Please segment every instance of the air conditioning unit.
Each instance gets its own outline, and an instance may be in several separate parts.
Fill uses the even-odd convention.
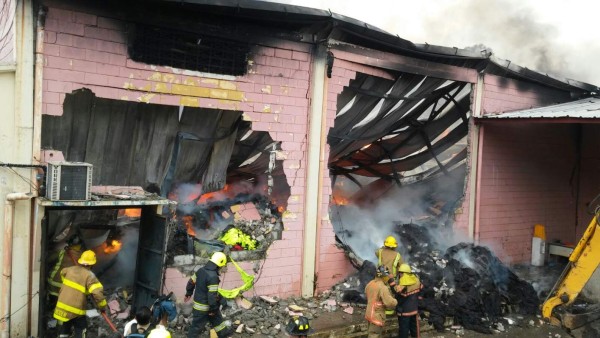
[[[92,164],[80,162],[48,162],[47,178],[46,183],[46,198],[56,201],[83,201],[91,199],[92,173],[93,168]]]

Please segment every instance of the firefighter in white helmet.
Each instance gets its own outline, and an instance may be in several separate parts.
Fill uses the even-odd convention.
[[[59,292],[56,306],[53,317],[58,320],[59,328],[59,337],[70,337],[73,327],[75,332],[74,338],[85,338],[87,327],[86,313],[87,295],[91,294],[99,310],[102,312],[106,311],[107,302],[103,293],[103,287],[91,270],[91,267],[96,264],[96,254],[92,250],[86,250],[78,260],[78,265],[62,269],[60,273],[62,280],[62,285]]]
[[[215,331],[219,338],[230,336],[230,329],[223,320],[220,310],[220,304],[218,294],[218,287],[220,283],[219,272],[227,263],[227,256],[222,252],[215,252],[205,266],[197,270],[195,274],[189,280],[186,287],[186,294],[184,300],[187,302],[194,294],[193,305],[193,320],[188,332],[188,338],[194,338],[199,337],[202,332],[204,332],[206,323],[209,322],[211,326]]]

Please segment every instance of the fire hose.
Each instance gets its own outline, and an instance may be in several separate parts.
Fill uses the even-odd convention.
[[[101,312],[102,317],[103,317],[106,322],[110,327],[113,331],[113,332],[118,333],[120,337],[124,337],[123,334],[122,334],[117,330],[115,326],[109,318],[106,312]]]

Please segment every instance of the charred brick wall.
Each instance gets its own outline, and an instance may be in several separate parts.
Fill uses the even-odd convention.
[[[486,75],[484,79],[484,88],[482,104],[482,113],[485,114],[526,109],[570,101],[570,97],[568,92],[539,85],[493,75]]]
[[[309,100],[309,73],[311,62],[311,45],[284,41],[253,47],[248,75],[238,77],[213,75],[161,66],[154,66],[135,62],[128,58],[126,47],[125,23],[93,14],[50,7],[47,15],[44,40],[43,114],[61,115],[65,94],[81,88],[89,88],[99,97],[118,100],[127,100],[154,104],[240,110],[244,112],[244,119],[251,121],[253,130],[269,132],[273,139],[281,142],[282,151],[276,157],[283,160],[285,173],[292,191],[287,210],[283,216],[284,226],[283,238],[269,248],[260,278],[255,288],[257,293],[285,296],[300,294],[304,214],[304,203],[307,131]],[[167,275],[167,288],[180,288],[185,285],[186,277],[171,271]],[[236,284],[236,272],[230,272],[225,278],[227,287]],[[328,190],[324,190],[324,201],[328,200]],[[251,264],[245,264],[244,268],[252,268]]]
[[[498,256],[506,262],[516,263],[529,261],[531,252],[531,240],[534,224],[545,224],[547,240],[573,241],[575,237],[575,197],[576,183],[571,178],[575,163],[575,126],[565,124],[537,124],[520,122],[518,123],[492,123],[484,125],[484,137],[482,153],[481,188],[478,194],[480,201],[480,242],[490,246]]]

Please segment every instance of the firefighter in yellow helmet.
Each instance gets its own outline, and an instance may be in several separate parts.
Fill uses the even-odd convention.
[[[396,309],[399,325],[399,338],[409,338],[409,332],[411,337],[419,337],[420,333],[418,313],[418,305],[419,295],[423,287],[419,279],[412,271],[408,264],[402,264],[399,269],[400,274],[400,278],[397,284],[394,288],[398,302]]]
[[[220,309],[220,303],[218,299],[218,287],[220,283],[219,273],[227,264],[227,256],[222,252],[214,252],[207,264],[195,272],[187,283],[184,301],[187,302],[194,294],[193,303],[193,320],[188,332],[188,338],[197,338],[203,333],[207,322],[209,322],[219,338],[228,337],[230,334],[230,329],[223,320]]]
[[[74,338],[85,338],[87,327],[86,313],[87,295],[91,294],[98,308],[102,313],[106,310],[107,302],[103,293],[103,287],[90,268],[96,263],[96,254],[92,251],[87,249],[78,260],[78,265],[62,269],[60,273],[62,280],[62,285],[59,292],[56,306],[54,312],[54,318],[58,320],[59,330],[59,337],[63,338],[70,337],[73,327],[75,332]]]
[[[386,282],[390,277],[386,266],[377,266],[377,274],[375,278],[366,285],[365,292],[367,299],[367,307],[365,315],[365,318],[368,322],[368,338],[374,338],[381,337],[386,318],[386,310],[392,309],[397,305],[397,301],[393,296]]]
[[[385,240],[383,246],[375,251],[375,253],[378,259],[378,265],[383,265],[388,269],[391,278],[396,278],[398,273],[398,269],[403,262],[401,255],[396,250],[398,245],[396,239],[392,236],[388,236]],[[394,316],[394,310],[387,310],[386,314],[390,316]],[[392,287],[395,285],[389,285]]]

